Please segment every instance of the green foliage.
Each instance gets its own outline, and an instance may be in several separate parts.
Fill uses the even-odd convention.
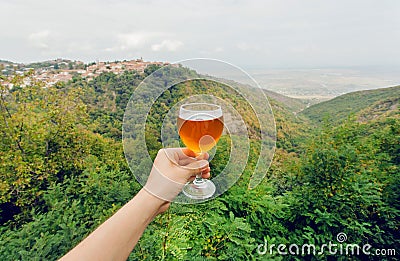
[[[289,109],[286,104],[282,104],[274,99],[269,99],[273,111],[276,125],[277,138],[277,142],[276,144],[277,148],[281,148],[289,152],[293,152],[297,150],[297,148],[308,135],[310,129],[308,126],[308,120],[303,116],[289,111]]]
[[[173,204],[166,213],[157,217],[149,226],[130,256],[129,260],[303,260],[348,260],[348,256],[305,256],[259,255],[256,250],[257,245],[266,241],[270,244],[322,244],[335,241],[339,231],[347,234],[349,243],[369,243],[375,248],[399,248],[399,207],[400,121],[395,109],[397,96],[392,93],[390,99],[386,90],[361,93],[345,96],[319,107],[307,109],[304,115],[314,117],[311,121],[293,111],[302,105],[298,103],[291,107],[284,104],[289,101],[275,95],[271,103],[276,119],[278,141],[274,161],[264,181],[255,189],[249,190],[248,184],[257,163],[256,155],[260,148],[259,129],[254,113],[238,94],[220,84],[198,80],[182,83],[165,92],[157,101],[147,120],[146,143],[153,157],[161,145],[159,136],[163,118],[167,110],[187,94],[201,94],[210,93],[230,101],[243,117],[251,137],[249,161],[242,176],[226,193],[211,201],[197,205]],[[23,78],[15,77],[15,87],[11,90],[1,87],[0,195],[0,256],[5,260],[56,260],[79,242],[132,197],[140,188],[124,160],[120,139],[123,113],[130,96],[142,79],[159,67],[148,67],[144,73],[129,72],[119,75],[104,73],[89,83],[78,77],[69,83],[46,89],[39,82],[23,88],[18,87]],[[217,175],[224,167],[229,158],[230,138],[224,135],[218,144],[217,152],[211,163],[212,175]],[[350,111],[361,113],[337,126],[328,123],[321,128],[311,123],[336,106],[338,120],[350,116],[342,108],[353,107]],[[196,74],[184,68],[176,68],[175,75]],[[139,163],[142,156],[139,149],[135,158]],[[367,257],[350,257],[362,261]]]
[[[130,71],[118,76],[112,73],[104,73],[87,83],[81,79],[71,84],[71,88],[82,88],[84,92],[81,97],[83,101],[87,106],[91,121],[90,127],[89,128],[95,132],[100,134],[105,137],[110,137],[118,141],[121,140],[122,121],[125,109],[130,97],[135,89],[143,79],[144,75],[139,74],[135,71]]]
[[[43,206],[42,195],[51,184],[59,182],[68,177],[80,174],[87,166],[87,159],[93,156],[101,158],[106,162],[120,166],[123,161],[121,148],[112,141],[88,130],[89,117],[86,111],[86,107],[79,97],[83,91],[78,88],[71,89],[59,88],[45,88],[39,83],[34,85],[21,88],[16,87],[9,92],[2,85],[1,100],[1,121],[0,130],[3,137],[1,141],[0,154],[1,163],[0,168],[1,175],[0,184],[0,203],[7,203],[1,208],[11,205],[21,210],[23,215],[29,215],[29,209],[33,206]],[[18,84],[20,79],[16,78],[14,83]],[[8,218],[1,218],[2,222],[6,222]]]
[[[333,238],[340,232],[345,232],[352,243],[372,244],[376,248],[389,248],[398,247],[398,232],[400,208],[394,201],[398,199],[399,171],[399,166],[396,160],[398,156],[399,126],[400,119],[395,118],[368,124],[362,124],[350,121],[336,128],[327,127],[322,134],[310,144],[307,152],[300,163],[300,171],[297,178],[297,183],[302,185],[296,187],[288,194],[295,200],[292,205],[290,229],[297,233],[304,233],[307,229],[318,235],[326,235],[321,239],[320,244],[327,238]],[[388,150],[386,146],[393,148]]]
[[[88,139],[84,125],[86,120],[85,105],[78,99],[79,89],[66,93],[62,90],[52,88],[44,89],[41,84],[36,85],[23,88],[16,87],[9,92],[2,85],[1,94],[1,121],[0,130],[2,134],[0,153],[1,163],[0,170],[2,174],[0,186],[0,203],[11,201],[18,206],[31,205],[37,200],[48,183],[61,178],[74,169],[81,169],[83,165],[83,156],[90,148],[90,144],[84,144],[83,140]],[[18,78],[14,82],[18,85]]]
[[[314,105],[301,112],[301,113],[309,118],[316,123],[321,123],[326,119],[330,121],[334,124],[346,120],[350,115],[357,114],[371,106],[374,107],[385,101],[384,103],[397,104],[396,106],[386,108],[386,110],[394,110],[398,112],[398,101],[400,94],[400,86],[393,87],[373,90],[352,92],[335,98],[331,100]],[[373,118],[375,117],[375,113],[368,114]]]
[[[224,204],[220,200],[215,200],[217,201],[195,206],[173,205],[168,213],[156,219],[148,228],[130,257],[131,260],[152,260],[156,259],[175,260],[191,260],[196,259],[200,260],[205,258],[217,260],[238,259],[249,259],[252,255],[254,241],[251,237],[251,228],[244,218],[239,218],[230,213]]]
[[[138,186],[132,186],[130,173],[125,171],[108,171],[98,159],[92,157],[87,168],[80,177],[67,178],[61,183],[52,185],[44,194],[44,200],[49,209],[44,213],[35,209],[31,211],[32,220],[20,227],[14,228],[5,226],[0,229],[0,255],[3,260],[56,260],[66,253],[127,201],[131,198],[134,193],[138,191]]]
[[[264,90],[269,99],[270,104],[274,101],[284,105],[285,108],[287,108],[288,112],[291,112],[296,115],[297,113],[302,111],[303,110],[307,107],[308,101],[289,97],[272,91],[266,90]]]

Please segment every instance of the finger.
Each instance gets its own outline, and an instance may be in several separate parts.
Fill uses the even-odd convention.
[[[195,160],[196,160],[196,154],[192,151],[186,148],[167,148],[165,149],[161,149],[159,152],[159,154],[165,154],[170,161],[176,164],[181,165],[186,165],[190,163],[191,162],[190,159]],[[183,160],[188,160],[182,163],[180,161]]]
[[[211,175],[210,176],[210,172],[206,172],[202,173],[202,178],[207,179],[209,179]],[[190,182],[194,180],[196,176],[197,175],[195,175],[191,176],[188,180]]]
[[[187,158],[185,159],[179,160],[179,165],[184,166],[189,164],[195,162],[199,161],[199,159],[193,158]],[[200,160],[202,160],[201,158]]]
[[[201,171],[201,173],[205,173],[210,172],[210,167],[206,168]]]
[[[205,152],[203,153],[202,153],[198,156],[195,158],[202,160],[208,160],[209,156],[210,155],[206,152]]]
[[[167,148],[165,149],[161,149],[158,151],[157,158],[161,158],[165,157],[173,163],[179,165],[179,160],[178,149],[172,148]]]
[[[211,178],[210,177],[210,172],[206,172],[208,173],[203,173],[202,176],[202,178],[207,179]]]
[[[197,161],[197,159],[188,157],[189,158],[179,160],[179,165],[185,166],[196,161]]]
[[[188,173],[190,174],[194,174],[199,173],[208,168],[209,168],[209,162],[206,160],[197,160],[183,167],[190,172]]]
[[[176,158],[180,160],[190,158],[194,158],[200,160],[206,160],[209,158],[209,154],[206,152],[198,154],[187,148],[167,148],[169,149],[165,149],[171,154],[174,154],[174,158]]]
[[[178,148],[177,151],[178,154],[180,159],[185,159],[183,158],[191,157],[195,158],[197,155],[196,153],[191,150],[187,148]]]

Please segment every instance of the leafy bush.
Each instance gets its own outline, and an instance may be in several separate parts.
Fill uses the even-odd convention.
[[[212,201],[197,205],[172,204],[170,209],[151,223],[130,256],[129,260],[267,260],[320,260],[343,259],[366,260],[366,256],[283,256],[276,253],[265,256],[257,254],[257,246],[265,242],[269,244],[322,244],[335,241],[339,231],[347,234],[349,243],[370,244],[375,248],[399,248],[399,206],[400,122],[398,114],[379,112],[380,117],[366,117],[369,108],[363,110],[364,123],[352,118],[337,126],[329,125],[311,130],[309,120],[294,115],[281,104],[273,101],[279,139],[274,161],[264,181],[254,189],[248,190],[249,180],[257,163],[255,156],[259,148],[259,130],[249,107],[237,95],[216,84],[195,81],[182,83],[160,97],[148,120],[147,144],[153,157],[160,146],[159,134],[161,115],[186,92],[211,93],[229,99],[242,114],[250,130],[251,144],[249,161],[242,176],[227,192]],[[158,67],[149,67],[144,74],[129,71],[121,75],[104,74],[88,83],[76,77],[73,82],[51,88],[41,88],[41,84],[9,90],[3,86],[1,90],[2,138],[0,142],[0,215],[2,222],[0,229],[0,255],[3,260],[56,260],[66,253],[131,198],[141,188],[127,167],[119,140],[123,112],[130,96],[137,84]],[[222,137],[218,145],[217,155],[211,163],[213,171],[220,172],[229,158],[230,142],[229,137]],[[387,91],[382,94],[372,92],[374,102],[382,97],[387,99]],[[360,100],[355,106],[358,111],[367,104]],[[194,73],[181,67],[176,73]],[[139,170],[141,154],[136,155]],[[23,81],[17,77],[14,82]],[[323,105],[317,107],[319,113]],[[347,104],[340,104],[341,109]]]

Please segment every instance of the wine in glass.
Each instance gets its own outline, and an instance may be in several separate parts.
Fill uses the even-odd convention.
[[[185,104],[180,107],[178,119],[177,123],[180,137],[185,145],[199,156],[203,153],[205,153],[213,148],[219,140],[224,128],[222,111],[220,106],[214,104],[202,103],[188,103],[190,104]],[[193,181],[186,184],[183,189],[183,193],[187,196],[193,199],[205,199],[210,197],[214,194],[216,189],[214,184],[212,181],[202,178],[202,174],[200,172]]]

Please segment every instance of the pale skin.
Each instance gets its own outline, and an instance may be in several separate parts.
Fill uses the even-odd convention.
[[[168,209],[170,201],[158,196],[153,195],[151,191],[146,190],[146,185],[127,203],[118,211],[63,257],[59,260],[126,260],[146,228],[154,217]],[[197,173],[202,173],[203,178],[210,178],[210,170],[208,162],[208,154],[204,154],[200,156],[187,149],[173,148],[175,149],[164,149],[159,151],[153,165],[148,181],[153,182],[151,177],[156,177],[156,171],[176,183],[184,184],[188,181],[193,179]],[[176,196],[176,188],[171,187],[172,196]]]

